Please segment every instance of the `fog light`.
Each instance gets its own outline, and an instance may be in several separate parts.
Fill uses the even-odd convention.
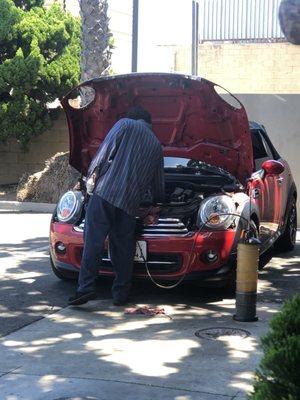
[[[56,246],[56,251],[61,254],[65,254],[66,252],[66,246],[61,242],[57,242],[55,248]]]
[[[217,252],[214,250],[208,250],[202,253],[202,257],[204,261],[204,262],[209,263],[213,263],[217,261],[219,257]]]

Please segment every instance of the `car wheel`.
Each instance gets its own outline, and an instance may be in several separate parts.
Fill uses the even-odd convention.
[[[63,271],[55,267],[54,263],[51,256],[50,257],[50,262],[52,270],[56,277],[57,277],[61,280],[68,281],[72,281],[77,280],[78,276],[78,273],[69,271]]]
[[[296,200],[294,199],[293,198],[289,213],[288,214],[286,224],[284,231],[277,241],[276,242],[274,246],[276,250],[283,252],[291,251],[294,249],[296,241],[297,225],[297,213]]]

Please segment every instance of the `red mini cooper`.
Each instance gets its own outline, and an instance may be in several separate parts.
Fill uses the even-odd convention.
[[[166,193],[164,204],[160,204],[160,215],[156,224],[145,226],[137,216],[136,249],[134,276],[144,278],[149,274],[157,281],[175,282],[185,279],[212,281],[232,281],[234,274],[237,243],[246,231],[261,240],[261,255],[273,245],[285,251],[292,250],[295,244],[297,222],[296,207],[297,192],[289,166],[281,157],[270,141],[264,126],[248,121],[246,112],[239,100],[214,83],[200,78],[176,74],[152,73],[148,74],[132,74],[97,78],[84,83],[73,90],[62,100],[68,123],[70,139],[70,164],[85,176],[91,159],[112,126],[133,106],[139,105],[151,112],[153,124],[152,129],[164,148]],[[50,251],[53,271],[61,279],[75,278],[81,265],[86,197],[83,192],[70,190],[61,197],[52,218],[50,233]],[[99,258],[99,275],[114,275],[107,247]]]

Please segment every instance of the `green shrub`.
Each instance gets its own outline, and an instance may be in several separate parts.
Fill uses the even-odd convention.
[[[296,295],[285,303],[281,311],[271,320],[269,333],[262,339],[262,343],[264,354],[259,366],[259,368],[256,372],[254,386],[254,392],[249,396],[249,400],[300,400],[300,295]]]
[[[43,0],[0,0],[0,137],[0,141],[4,142],[10,137],[15,137],[25,149],[32,137],[37,135],[49,128],[56,115],[55,110],[47,105],[54,102],[79,82],[80,32],[80,25],[79,20],[64,12],[57,3],[46,9],[41,6]]]

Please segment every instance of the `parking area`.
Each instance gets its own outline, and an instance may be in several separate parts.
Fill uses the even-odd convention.
[[[145,316],[124,314],[124,308],[113,307],[110,295],[110,280],[103,280],[98,283],[99,299],[79,308],[66,307],[68,297],[75,289],[75,283],[59,281],[50,270],[48,251],[49,214],[15,213],[1,211],[2,229],[0,235],[0,333],[1,337],[0,352],[0,399],[56,399],[74,396],[79,399],[148,399],[154,395],[169,399],[185,400],[196,399],[210,400],[229,399],[245,399],[245,394],[251,387],[252,375],[261,357],[260,337],[267,332],[269,320],[280,307],[282,301],[300,290],[300,241],[293,253],[275,255],[260,273],[258,301],[258,322],[244,323],[233,321],[235,301],[232,295],[223,289],[203,288],[193,284],[184,284],[172,291],[155,288],[151,282],[134,281],[132,296],[135,305],[163,306],[167,314],[150,318]]]

